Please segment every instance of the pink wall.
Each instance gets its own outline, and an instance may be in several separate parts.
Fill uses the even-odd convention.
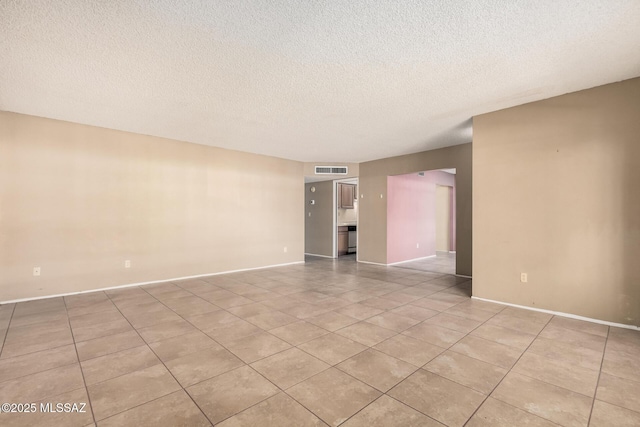
[[[387,181],[387,263],[394,263],[428,256],[435,255],[435,193],[436,185],[445,185],[453,187],[452,228],[453,250],[455,250],[455,175],[439,171],[426,172],[424,177],[418,176],[417,173],[397,176],[388,176]]]

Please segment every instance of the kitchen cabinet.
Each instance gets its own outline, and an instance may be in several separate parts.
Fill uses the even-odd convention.
[[[356,194],[356,185],[339,183],[338,186],[338,207],[345,209],[354,209],[354,201]]]
[[[338,256],[346,255],[348,253],[349,245],[349,232],[347,226],[338,226],[338,243]]]

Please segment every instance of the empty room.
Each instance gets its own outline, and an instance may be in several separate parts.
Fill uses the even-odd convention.
[[[486,0],[378,1],[63,0],[0,0],[0,426],[275,426],[623,427],[640,425],[640,6],[639,0],[529,1]]]

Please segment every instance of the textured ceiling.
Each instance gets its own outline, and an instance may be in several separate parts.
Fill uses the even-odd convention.
[[[228,1],[164,0],[146,1],[124,0],[0,0],[0,109],[304,161],[357,162],[469,142],[474,115],[640,75],[640,0],[432,0],[394,1],[372,0],[232,0]]]

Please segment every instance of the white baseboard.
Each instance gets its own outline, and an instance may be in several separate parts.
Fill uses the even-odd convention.
[[[579,320],[600,324],[622,328],[636,330],[640,330],[639,326],[630,325],[600,320],[568,313],[560,312],[549,310],[525,306],[509,303],[488,299],[473,296],[470,298],[482,301],[500,304],[513,307],[549,314]]]
[[[333,256],[322,255],[318,254],[308,253],[304,253],[305,256],[309,256],[320,257],[324,258],[335,259]]]
[[[416,258],[408,260],[391,263],[387,264],[388,266],[392,266],[405,263],[422,260],[431,258],[435,258],[437,255],[431,255],[429,256]]]
[[[369,264],[374,265],[383,266],[387,267],[388,266],[387,264],[374,262],[368,261],[363,261],[358,259],[357,262],[365,264]]]
[[[249,271],[293,265],[304,264],[304,261],[297,261],[295,262],[257,267],[212,273],[158,280],[120,285],[109,287],[88,290],[72,292],[43,296],[2,301],[0,301],[0,305],[31,301],[36,300],[75,295],[102,291],[118,289],[139,286],[176,281],[192,279],[219,275],[232,273]]]
[[[413,261],[436,257],[436,255],[432,255],[430,256],[417,258],[388,264],[375,262],[368,261],[364,261],[359,259],[357,261],[361,263],[376,265],[385,266],[392,266]]]
[[[387,264],[367,261],[363,261],[357,258],[357,262],[367,264],[377,265],[386,267],[395,266],[399,264],[406,263],[413,261],[424,259],[426,259],[436,257],[436,255],[432,255],[430,256],[424,257],[403,261]],[[458,274],[454,274],[455,276],[460,277],[472,279],[472,278],[473,277],[464,275]],[[450,275],[450,273],[446,273],[434,272],[432,273],[438,273],[444,275]]]

